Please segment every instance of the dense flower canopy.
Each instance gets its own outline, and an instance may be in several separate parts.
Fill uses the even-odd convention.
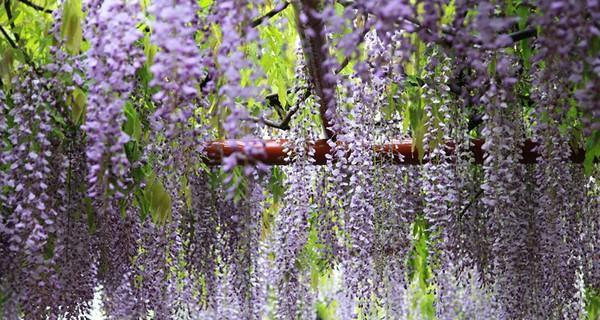
[[[503,1],[431,0],[143,0],[4,0],[0,13],[0,313],[2,319],[80,319],[98,312],[109,319],[593,319],[600,316],[600,18],[600,0],[507,0]],[[409,152],[394,148],[410,143]]]

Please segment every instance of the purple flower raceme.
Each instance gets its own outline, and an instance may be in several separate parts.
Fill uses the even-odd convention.
[[[19,150],[30,150],[28,158],[35,161],[31,163],[22,160],[18,161],[31,170],[38,170],[35,174],[38,183],[31,184],[31,176],[21,172],[18,166],[0,174],[3,186],[16,183],[17,193],[9,193],[7,199],[0,195],[0,202],[12,206],[8,200],[23,191],[25,185],[38,186],[43,193],[35,195],[40,203],[36,206],[45,212],[43,220],[33,211],[19,218],[20,212],[19,206],[2,216],[9,220],[25,218],[36,220],[41,227],[33,228],[38,233],[36,237],[43,248],[36,253],[30,252],[7,251],[5,256],[13,261],[6,265],[24,260],[38,260],[29,268],[12,268],[2,273],[14,283],[2,291],[9,292],[14,284],[20,283],[21,292],[14,292],[4,310],[8,318],[18,315],[14,307],[26,309],[26,316],[31,317],[38,313],[52,318],[62,314],[88,314],[95,284],[95,256],[85,214],[84,176],[86,171],[82,134],[71,131],[63,140],[53,129],[56,125],[51,116],[66,110],[67,102],[75,87],[82,85],[80,56],[70,57],[62,49],[63,42],[60,36],[60,10],[55,10],[55,22],[51,31],[57,43],[49,49],[55,58],[53,62],[42,67],[49,79],[37,79],[32,75],[12,88],[11,103],[17,103],[16,107],[10,108],[4,104],[6,96],[1,96],[7,117],[3,116],[0,122],[0,131],[9,133],[16,128],[25,128],[18,138],[2,148],[6,151],[2,160],[17,163],[16,158],[11,159],[10,154]],[[3,238],[9,234],[17,235],[24,240],[28,239],[27,230],[23,222],[9,223],[1,232]],[[5,120],[16,115],[17,127],[9,128]],[[9,146],[15,142],[24,143],[23,147],[17,148]],[[35,166],[36,161],[46,167]],[[33,75],[41,70],[30,70]],[[24,281],[19,279],[24,276],[30,280]],[[77,120],[66,118],[69,123]],[[25,302],[27,307],[18,306]],[[40,231],[46,233],[42,238]],[[26,203],[21,201],[21,208]],[[28,240],[33,245],[33,240]],[[38,266],[43,261],[43,266]]]
[[[251,9],[250,2],[246,0],[240,1],[225,0],[218,3],[208,21],[220,24],[223,37],[220,44],[217,55],[213,57],[217,66],[216,75],[223,83],[218,89],[218,94],[223,97],[222,106],[230,111],[223,126],[230,137],[240,136],[241,131],[240,120],[248,115],[246,110],[236,102],[244,101],[256,95],[255,89],[247,86],[242,86],[242,70],[250,68],[251,64],[241,49],[243,44],[258,39],[258,32],[248,24],[256,14],[256,10]],[[260,4],[260,0],[255,3]]]
[[[267,295],[264,274],[268,272],[267,252],[261,250],[256,245],[260,240],[262,226],[257,221],[257,215],[261,215],[263,198],[263,187],[258,181],[252,180],[248,181],[248,191],[239,202],[226,198],[229,192],[221,186],[210,186],[209,176],[216,173],[202,170],[189,176],[192,201],[191,216],[186,217],[182,224],[184,234],[182,243],[187,250],[185,259],[193,290],[200,286],[204,291],[196,298],[198,309],[210,316],[218,318],[223,314],[250,319],[259,319],[266,313]]]
[[[536,184],[537,206],[535,212],[540,264],[539,269],[540,278],[539,288],[543,306],[540,310],[540,315],[547,318],[558,317],[569,319],[577,319],[581,317],[582,296],[576,282],[571,280],[578,277],[578,269],[582,267],[579,262],[585,249],[580,244],[581,224],[580,217],[584,215],[582,202],[584,189],[573,181],[581,174],[582,167],[570,164],[569,132],[561,132],[559,128],[564,112],[559,106],[566,103],[568,98],[565,93],[554,90],[545,92],[535,92],[534,97],[541,107],[537,111],[537,120],[534,128],[536,139],[539,144],[536,151],[540,154],[536,168]],[[541,83],[538,87],[541,91],[545,86]]]
[[[151,85],[159,87],[159,91],[152,96],[158,105],[158,108],[154,115],[154,119],[157,129],[164,129],[167,136],[171,138],[188,126],[194,112],[194,102],[198,97],[197,87],[202,76],[202,57],[194,39],[195,32],[192,23],[199,8],[194,2],[188,1],[159,0],[152,3],[148,10],[150,14],[155,15],[155,20],[152,24],[152,32],[151,41],[159,50],[154,57],[153,64],[150,69],[154,75]]]
[[[96,212],[101,213],[97,218],[98,229],[96,235],[99,240],[94,248],[99,254],[98,280],[103,290],[103,304],[110,318],[120,318],[125,315],[134,315],[143,312],[142,304],[138,303],[140,295],[134,284],[134,270],[130,261],[136,254],[139,231],[137,215],[128,209],[124,219],[118,209],[118,200],[124,200],[127,187],[130,183],[130,164],[125,153],[124,146],[129,140],[129,136],[121,130],[124,120],[123,108],[134,88],[135,71],[144,63],[143,50],[135,44],[143,35],[136,27],[142,19],[139,3],[109,0],[100,2],[92,1],[87,3],[88,14],[84,31],[90,45],[85,62],[89,88],[86,121],[82,127],[87,135],[87,149],[89,196],[93,201]]]
[[[523,165],[519,164],[521,154],[514,151],[520,149],[522,138],[519,132],[517,111],[509,105],[510,93],[503,89],[497,88],[493,81],[489,90],[482,100],[486,106],[486,126],[482,132],[486,140],[483,148],[488,155],[484,161],[485,180],[481,187],[484,191],[482,200],[488,211],[488,219],[492,258],[490,269],[483,272],[491,272],[494,280],[501,317],[530,317],[530,302],[522,299],[520,293],[525,292],[530,293],[535,287],[526,267],[531,256],[527,249],[528,207],[525,196],[527,193],[524,182]]]
[[[434,251],[439,251],[448,258],[456,256],[456,236],[455,232],[458,196],[458,190],[454,184],[456,168],[450,163],[453,159],[445,154],[445,143],[449,138],[452,129],[449,125],[450,115],[448,103],[449,99],[449,88],[446,83],[449,72],[448,68],[442,68],[442,72],[435,72],[438,57],[433,53],[426,72],[425,81],[437,84],[433,88],[426,84],[425,89],[426,104],[424,109],[427,119],[427,131],[424,136],[425,156],[427,163],[423,165],[422,179],[423,183],[422,190],[427,200],[424,209],[424,216],[428,221],[434,243],[438,250],[434,249],[433,256],[438,254]],[[431,150],[427,150],[431,145],[435,146]]]
[[[600,255],[600,184],[598,184],[598,178],[588,178],[587,181],[581,181],[584,188],[585,195],[582,206],[582,254],[583,260],[582,267],[584,282],[594,289],[600,287],[600,259],[597,259]],[[593,176],[596,177],[600,176],[597,168]]]
[[[540,312],[546,318],[561,317],[568,319],[579,319],[582,314],[582,296],[575,280],[578,274],[580,254],[578,212],[573,204],[577,197],[575,187],[568,193],[567,188],[572,187],[572,177],[576,170],[580,172],[581,168],[576,168],[572,171],[566,161],[569,148],[565,148],[567,141],[556,133],[548,133],[539,137],[547,137],[549,141],[541,138],[541,146],[538,150],[543,152],[537,170],[537,187],[538,203],[536,213],[539,242],[539,249],[541,284],[541,298],[544,306]],[[540,125],[540,131],[544,131],[545,125]]]
[[[86,132],[88,140],[87,154],[89,166],[88,179],[90,183],[89,196],[97,201],[102,201],[108,209],[115,204],[107,200],[121,199],[130,180],[128,176],[130,166],[123,147],[130,137],[121,130],[124,119],[123,108],[134,87],[135,72],[143,64],[144,58],[142,49],[134,43],[143,37],[137,26],[141,20],[140,6],[136,1],[128,2],[120,0],[109,0],[98,3],[92,0],[88,4],[88,16],[85,28],[85,36],[90,42],[90,48],[87,52],[86,64],[89,81],[88,103],[86,121],[82,127]]]
[[[215,213],[216,209],[216,204],[214,191],[210,188],[208,173],[201,170],[197,173],[189,176],[189,181],[191,197],[192,211],[190,215],[186,215],[186,221],[184,222],[187,226],[185,233],[186,241],[188,244],[185,260],[188,264],[189,272],[203,279],[205,289],[209,296],[213,294],[216,290],[217,254],[219,218]]]
[[[418,188],[414,188],[418,180],[411,178],[407,178],[415,168],[409,168],[392,164],[382,164],[374,178],[375,192],[373,200],[375,212],[374,217],[374,245],[373,256],[375,273],[374,282],[377,295],[380,299],[387,316],[391,318],[405,318],[406,306],[405,300],[407,283],[405,262],[411,247],[412,229],[411,225],[414,220],[417,207],[421,205]],[[408,184],[405,179],[413,183]]]
[[[219,114],[224,116],[222,127],[227,138],[242,138],[249,147],[242,151],[238,150],[225,159],[226,169],[229,173],[230,190],[229,197],[233,197],[233,191],[239,187],[233,179],[231,170],[238,165],[244,165],[243,172],[248,177],[256,175],[258,170],[265,169],[256,158],[264,151],[262,143],[257,142],[251,131],[241,120],[248,118],[249,113],[244,104],[251,99],[257,99],[260,87],[251,85],[261,73],[260,69],[255,66],[244,50],[245,45],[259,40],[258,30],[248,22],[258,15],[257,7],[263,4],[263,0],[246,1],[223,0],[215,3],[205,21],[207,25],[219,25],[219,32],[222,36],[219,42],[218,50],[207,52],[207,57],[203,61],[208,70],[207,81],[205,91],[215,94],[219,99]],[[207,34],[207,38],[214,35]]]
[[[374,93],[371,83],[362,84],[362,88],[358,82],[348,102],[354,106],[351,111],[352,121],[347,122],[348,130],[344,135],[339,137],[339,141],[346,143],[348,149],[351,153],[348,158],[349,184],[352,188],[348,203],[346,204],[345,227],[349,241],[342,262],[344,273],[345,292],[350,301],[354,302],[360,315],[366,316],[373,312],[372,306],[373,282],[374,274],[372,256],[374,247],[374,230],[373,219],[375,213],[373,203],[374,191],[372,171],[373,161],[373,156],[370,144],[371,139],[370,130],[373,120],[370,116],[370,108],[374,108],[373,101]]]
[[[54,267],[56,262],[53,257],[47,258],[46,253],[56,231],[57,210],[52,195],[56,186],[52,184],[54,178],[61,179],[53,175],[52,159],[60,156],[51,140],[52,123],[51,116],[51,109],[55,104],[55,100],[47,89],[45,79],[39,79],[31,70],[28,76],[14,79],[12,84],[14,89],[11,99],[14,107],[9,107],[5,95],[2,96],[2,111],[12,118],[12,125],[2,124],[8,135],[0,157],[0,164],[8,169],[1,175],[3,188],[8,188],[8,194],[3,195],[8,214],[0,217],[0,238],[4,238],[7,243],[7,255],[11,257],[9,273],[1,277],[11,298],[5,311],[8,318],[14,318],[17,314],[9,314],[17,309],[21,309],[27,317],[40,318],[58,313],[56,302],[52,294],[58,287],[58,279]]]
[[[583,112],[582,122],[585,135],[590,135],[596,130],[600,130],[600,67],[600,56],[597,49],[592,49],[593,44],[600,33],[600,27],[597,22],[600,18],[600,3],[596,1],[577,1],[556,0],[552,1],[535,1],[539,13],[534,20],[535,25],[539,27],[540,33],[536,41],[537,54],[534,58],[534,66],[533,71],[548,84],[564,81],[562,86],[576,88],[574,96],[578,103],[578,109]],[[568,112],[570,104],[563,104],[563,112]]]
[[[457,319],[461,318],[474,319],[501,319],[498,313],[499,309],[493,295],[490,294],[485,286],[479,282],[481,278],[476,270],[465,270],[458,272],[455,266],[450,260],[445,267],[445,270],[437,276],[438,285],[443,288],[443,294],[438,294],[439,301],[437,307],[437,319]]]
[[[88,223],[88,210],[85,204],[87,165],[85,155],[85,145],[83,135],[79,131],[75,137],[69,137],[69,143],[66,147],[66,153],[54,170],[67,176],[61,178],[60,183],[56,183],[61,189],[56,192],[58,197],[54,198],[54,205],[58,210],[58,216],[55,224],[56,230],[56,238],[54,246],[54,257],[60,267],[57,272],[58,273],[59,289],[54,293],[58,300],[54,303],[59,306],[62,314],[89,314],[92,308],[92,303],[97,283],[97,268],[98,254],[96,250],[96,240],[91,227]]]
[[[303,135],[297,135],[296,139],[290,141],[290,151],[295,153],[295,162],[287,172],[287,181],[288,187],[282,200],[284,207],[279,211],[275,221],[275,248],[276,260],[275,283],[277,290],[277,318],[286,319],[301,317],[309,317],[309,314],[303,314],[302,304],[306,302],[306,296],[301,295],[308,281],[305,274],[300,267],[300,255],[308,240],[309,224],[309,217],[314,208],[311,199],[314,193],[313,184],[314,175],[309,160],[309,156],[305,148]]]
[[[97,239],[95,249],[98,253],[98,273],[97,278],[102,290],[102,302],[104,310],[110,319],[121,319],[127,315],[134,318],[143,316],[147,310],[144,308],[143,293],[136,285],[136,278],[135,267],[132,263],[138,252],[138,241],[141,237],[141,225],[139,216],[134,210],[130,210],[122,217],[120,213],[104,215],[98,218],[98,229],[96,233]]]

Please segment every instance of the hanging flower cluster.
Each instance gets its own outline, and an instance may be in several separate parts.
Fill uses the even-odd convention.
[[[90,48],[87,52],[86,67],[88,76],[90,80],[86,121],[83,127],[87,134],[88,144],[87,155],[89,164],[90,197],[100,199],[107,197],[118,199],[123,197],[129,181],[128,172],[130,165],[125,153],[124,145],[130,138],[120,129],[124,121],[123,108],[134,87],[135,72],[144,62],[143,50],[134,44],[143,34],[136,28],[140,21],[139,5],[135,2],[111,1],[91,1],[88,5],[89,12],[85,35],[90,41]]]
[[[7,128],[8,138],[0,159],[2,165],[8,167],[8,172],[2,175],[2,186],[11,190],[4,199],[6,208],[12,213],[1,220],[0,231],[6,242],[6,255],[1,259],[6,259],[6,275],[8,283],[3,284],[9,294],[14,295],[13,304],[6,307],[16,315],[17,306],[22,306],[26,308],[25,312],[33,317],[40,317],[46,312],[42,306],[50,305],[50,293],[58,288],[58,282],[53,267],[56,262],[52,259],[45,259],[44,254],[52,242],[51,237],[56,232],[55,225],[58,213],[51,193],[61,191],[55,189],[60,181],[56,169],[63,170],[52,166],[52,158],[61,155],[54,155],[55,149],[51,140],[52,123],[50,107],[54,104],[53,98],[45,88],[45,80],[32,76],[14,80],[15,94],[11,95],[13,108],[3,102],[3,111],[12,121],[12,126]],[[19,265],[28,265],[27,269],[22,269]]]
[[[158,51],[154,56],[153,63],[151,68],[154,78],[150,84],[161,88],[153,97],[159,106],[154,115],[158,130],[164,126],[168,137],[174,137],[176,125],[185,126],[193,115],[193,102],[199,97],[197,88],[202,76],[202,58],[194,40],[195,31],[191,24],[199,7],[191,2],[182,1],[175,3],[171,1],[156,1],[150,6],[149,11],[156,19],[152,26],[151,42],[158,47]]]
[[[294,165],[289,170],[287,182],[289,186],[283,199],[285,205],[275,221],[276,235],[276,246],[275,250],[276,258],[275,265],[276,269],[274,273],[276,278],[278,305],[278,318],[285,319],[310,316],[310,314],[303,314],[303,310],[310,310],[312,302],[310,296],[303,296],[306,291],[303,287],[308,285],[307,272],[298,266],[302,251],[308,240],[309,226],[309,218],[313,210],[310,204],[312,198],[314,198],[313,181],[314,174],[311,174],[307,156],[305,150],[297,150],[299,154]],[[302,306],[308,303],[308,308]],[[300,146],[295,148],[304,148]]]

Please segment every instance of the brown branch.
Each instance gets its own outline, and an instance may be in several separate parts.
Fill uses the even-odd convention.
[[[278,98],[278,94],[277,93],[273,93],[266,96],[266,100],[268,105],[274,108],[278,115],[280,119],[283,119],[284,117],[283,113],[283,109],[280,102]],[[289,93],[289,92],[290,91],[286,92]]]
[[[304,54],[310,82],[315,94],[318,98],[320,116],[324,132],[327,139],[335,140],[335,133],[333,130],[333,119],[337,108],[335,98],[336,84],[332,77],[334,75],[333,70],[325,62],[330,59],[327,48],[327,40],[325,36],[325,23],[318,13],[321,4],[319,0],[302,0],[293,2],[296,13],[296,20]],[[304,15],[307,19],[300,19],[300,15]]]
[[[44,13],[51,14],[53,13],[53,10],[49,9],[47,9],[34,3],[29,1],[30,0],[16,0],[36,10]]]
[[[270,127],[283,130],[289,130],[290,128],[289,123],[292,117],[297,111],[300,108],[297,106],[295,106],[290,109],[288,113],[282,121],[278,123],[264,118],[264,116],[257,117],[249,116],[243,119],[244,120],[253,121],[251,122],[261,123],[269,127]]]
[[[250,26],[254,28],[259,26],[260,25],[265,21],[273,17],[281,12],[287,8],[290,4],[291,3],[287,1],[283,1],[283,2],[279,4],[280,5],[276,7],[271,10],[264,15],[255,19],[251,22]]]

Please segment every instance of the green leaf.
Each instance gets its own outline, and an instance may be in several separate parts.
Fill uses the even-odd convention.
[[[316,306],[317,318],[317,319],[326,320],[331,320],[336,319],[336,313],[337,301],[326,302],[324,301],[318,301]]]
[[[171,219],[171,208],[172,202],[171,197],[160,180],[152,173],[147,178],[147,184],[144,193],[144,202],[149,205],[149,210],[154,224],[163,225]]]
[[[188,210],[192,210],[192,194],[190,185],[188,180],[186,176],[183,176],[182,181],[182,186],[183,190],[182,191],[186,206]]]
[[[81,124],[84,122],[86,109],[87,96],[81,89],[77,88],[72,92],[70,99],[71,113],[71,120],[76,124]]]
[[[424,217],[421,215],[418,216],[413,225],[413,233],[412,248],[407,259],[408,276],[411,282],[410,285],[413,293],[410,299],[410,310],[419,310],[418,314],[424,319],[435,319],[435,309],[434,304],[435,296],[432,291],[430,262],[429,254],[430,250],[429,245],[430,240],[428,231],[429,227]]]
[[[139,115],[129,100],[125,105],[125,106],[123,111],[126,117],[126,120],[123,127],[123,131],[128,134],[131,138],[136,141],[140,141],[142,133],[141,122]]]
[[[285,174],[281,168],[277,166],[274,166],[271,171],[271,175],[268,183],[269,189],[273,197],[273,202],[279,202],[283,195],[285,191],[284,182],[286,178]]]
[[[426,115],[423,108],[418,104],[412,104],[408,109],[410,121],[410,127],[412,131],[412,151],[414,152],[415,148],[419,159],[419,161],[422,161],[424,154],[424,139],[425,131]]]
[[[198,3],[201,8],[207,8],[211,6],[213,4],[214,0],[199,0]]]
[[[145,221],[145,220],[150,212],[150,204],[148,200],[145,195],[144,190],[138,187],[137,186],[134,192],[135,201],[139,207],[140,211],[140,218],[142,222]]]
[[[0,59],[0,79],[7,84],[10,83],[10,79],[12,78],[12,69],[15,56],[14,48],[8,47],[4,49],[3,53]]]
[[[591,175],[593,168],[595,160],[600,160],[600,130],[596,130],[588,139],[586,146],[586,150],[584,162],[584,170],[586,175]]]
[[[517,13],[519,17],[519,20],[518,25],[520,30],[525,29],[527,25],[530,14],[530,10],[528,6],[526,5],[519,5],[516,10]]]
[[[600,293],[597,289],[591,288],[586,288],[585,293],[585,299],[587,318],[585,319],[594,320],[600,319]]]
[[[398,108],[395,97],[396,97],[399,89],[399,87],[396,83],[392,83],[389,88],[388,91],[388,104],[383,109],[384,118],[387,119],[391,119],[393,115],[396,111],[399,111]]]
[[[281,104],[281,106],[285,108],[287,104],[287,88],[285,84],[285,81],[280,81],[277,87],[278,91],[277,90],[279,100]]]
[[[150,37],[150,33],[145,33],[143,40],[144,51],[146,58],[145,64],[150,67],[153,63],[153,61],[157,51],[157,46],[151,43]]]
[[[82,30],[81,23],[83,14],[81,0],[67,0],[63,7],[63,11],[61,33],[62,37],[66,40],[65,44],[68,52],[72,54],[79,54],[82,42]]]

